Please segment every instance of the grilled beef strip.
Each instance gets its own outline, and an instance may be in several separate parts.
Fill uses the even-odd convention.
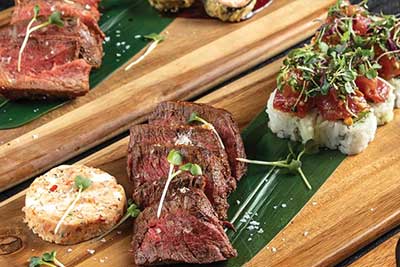
[[[141,188],[142,184],[151,184],[160,180],[164,180],[168,178],[169,165],[167,158],[169,152],[173,149],[179,151],[182,155],[185,163],[189,162],[199,164],[203,170],[203,175],[206,179],[205,193],[209,198],[220,218],[227,219],[227,210],[229,206],[227,202],[227,197],[236,188],[235,180],[227,175],[226,169],[220,159],[209,151],[200,147],[181,145],[149,145],[141,144],[131,147],[128,153],[128,175],[133,184],[133,189],[134,193]]]
[[[192,113],[195,112],[201,117],[213,125],[220,136],[225,146],[231,168],[232,175],[238,180],[243,176],[247,168],[245,163],[237,161],[236,158],[244,158],[246,157],[244,148],[239,129],[232,117],[232,114],[225,110],[212,107],[208,105],[188,102],[176,101],[178,102],[168,101],[159,104],[150,116],[149,121],[150,124],[163,126],[170,125],[185,125],[189,124],[188,121]]]
[[[135,221],[133,233],[133,239],[132,244],[135,264],[140,265],[155,265],[173,263],[183,263],[206,264],[225,260],[237,256],[237,253],[230,243],[216,214],[207,198],[201,190],[194,188],[182,188],[169,193],[163,206],[160,218],[157,218],[157,204],[148,207],[144,209]]]
[[[230,171],[229,164],[226,152],[221,145],[214,133],[210,130],[202,127],[185,125],[181,126],[163,126],[161,127],[157,125],[142,124],[131,127],[130,132],[130,141],[128,150],[136,144],[146,144],[183,145],[188,145],[201,147],[213,153],[221,159],[226,168],[226,175],[230,175]]]
[[[50,36],[38,38],[31,38],[27,45],[22,58],[21,72],[18,72],[17,67],[19,49],[22,42],[22,38],[12,39],[13,38],[0,40],[0,93],[8,99],[53,97],[64,98],[70,98],[86,94],[89,89],[89,74],[92,67],[82,59],[78,59],[79,51],[79,46],[78,41],[71,38],[63,40],[53,39]]]

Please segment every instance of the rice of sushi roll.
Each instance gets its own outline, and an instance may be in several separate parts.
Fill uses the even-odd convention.
[[[213,17],[218,18],[223,21],[238,22],[244,19],[253,9],[256,3],[256,0],[203,0],[205,10],[209,16]]]
[[[350,155],[357,154],[363,151],[368,145],[374,139],[377,127],[377,120],[373,112],[366,112],[361,118],[350,125],[346,125],[342,120],[332,121],[326,120],[315,110],[310,111],[306,116],[300,117],[290,113],[281,111],[275,108],[273,104],[277,88],[269,98],[266,111],[268,115],[269,119],[268,125],[272,132],[281,138],[288,138],[293,141],[297,141],[305,143],[311,139],[322,146],[331,149],[339,149],[342,153]]]
[[[154,7],[156,9],[162,12],[176,12],[181,9],[190,7],[194,2],[194,0],[149,0],[150,5]]]
[[[375,135],[377,128],[377,120],[373,112],[368,112],[360,119],[355,122],[351,125],[344,124],[343,121],[332,121],[324,120],[321,115],[317,117],[315,129],[315,141],[319,144],[330,149],[337,149],[343,153],[349,155],[357,154],[365,150],[370,142],[374,140]]]
[[[394,92],[395,98],[396,98],[395,105],[396,108],[400,108],[400,78],[392,78],[389,82],[392,84]]]

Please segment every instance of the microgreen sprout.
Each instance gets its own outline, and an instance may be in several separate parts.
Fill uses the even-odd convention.
[[[38,5],[35,5],[33,9],[34,13],[33,17],[27,26],[25,37],[21,46],[19,53],[17,67],[18,72],[22,71],[21,70],[21,67],[22,55],[25,49],[29,39],[30,35],[34,32],[42,28],[46,27],[50,25],[55,25],[58,27],[62,27],[64,26],[64,22],[61,18],[61,13],[57,11],[53,12],[49,17],[48,20],[40,24],[33,27],[32,27],[35,22],[37,22],[38,16],[39,16],[40,8]]]
[[[41,257],[35,256],[30,258],[29,267],[38,267],[44,265],[52,267],[57,267],[55,266],[61,267],[65,267],[56,257],[56,251],[50,251],[52,252],[47,252],[42,255]]]
[[[79,200],[83,191],[87,189],[92,183],[93,182],[89,179],[79,175],[75,177],[74,184],[75,188],[78,189],[78,193],[76,195],[74,199],[68,207],[59,221],[56,226],[54,232],[56,235],[60,228],[62,224],[62,223],[68,215],[73,209],[76,204]]]
[[[285,160],[274,161],[272,162],[256,160],[250,160],[242,158],[237,158],[237,161],[253,164],[260,165],[273,166],[286,169],[290,172],[299,174],[307,188],[312,191],[312,186],[305,175],[302,169],[302,162],[301,160],[304,154],[316,154],[319,150],[319,145],[310,139],[304,146],[302,150],[297,154],[294,151],[290,142],[288,143],[289,153]]]
[[[143,37],[144,39],[152,41],[151,42],[151,43],[142,55],[134,61],[128,65],[125,69],[125,71],[127,71],[140,62],[154,50],[157,46],[157,45],[165,40],[165,36],[155,33],[150,33],[152,34],[144,35]]]
[[[220,136],[216,130],[213,124],[210,123],[201,117],[195,112],[192,112],[188,120],[189,123],[195,122],[199,122],[203,124],[205,128],[212,130],[213,132],[216,136],[218,140],[221,145],[221,146],[224,150],[225,148],[224,144]]]
[[[158,208],[157,213],[157,215],[158,219],[161,215],[162,208],[168,189],[170,184],[174,177],[175,177],[186,171],[190,173],[190,174],[194,176],[198,176],[202,175],[202,169],[198,164],[192,163],[187,163],[183,165],[182,166],[183,158],[183,157],[180,152],[174,149],[172,149],[169,153],[167,157],[167,161],[168,161],[170,165],[168,175],[168,177],[164,188],[162,194]],[[179,170],[175,171],[174,170],[176,166]]]
[[[100,240],[116,229],[127,220],[130,218],[136,218],[140,213],[140,211],[135,203],[134,204],[132,200],[130,200],[128,201],[128,205],[129,205],[125,214],[116,225],[115,225],[110,229],[97,238],[96,240]]]

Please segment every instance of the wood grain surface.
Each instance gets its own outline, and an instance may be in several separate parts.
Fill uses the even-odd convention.
[[[400,238],[400,232],[378,246],[365,255],[360,258],[350,265],[348,267],[396,267],[396,262],[395,253],[396,245]]]
[[[0,192],[81,153],[86,150],[128,129],[130,125],[144,121],[147,113],[160,101],[170,99],[191,99],[227,79],[234,76],[251,67],[284,50],[313,34],[319,23],[314,20],[325,17],[327,7],[336,1],[332,0],[277,0],[267,9],[248,21],[236,24],[223,23],[216,20],[178,18],[163,31],[167,38],[147,59],[127,72],[121,68],[87,95],[72,102],[21,128],[0,131]],[[7,18],[7,11],[0,18]],[[38,140],[32,137],[39,136]]]
[[[256,267],[260,266],[299,267],[332,266],[341,261],[392,228],[400,224],[399,192],[398,171],[400,167],[400,112],[397,110],[395,121],[379,129],[375,141],[361,154],[347,158],[296,217],[268,244],[246,266]],[[25,196],[22,193],[0,204],[0,236],[13,235],[23,240],[23,248],[9,255],[0,257],[4,262],[15,261],[7,266],[22,266],[30,256],[55,248],[68,266],[91,266],[104,261],[103,266],[133,266],[129,252],[130,234],[131,228],[128,222],[119,232],[113,232],[106,242],[87,242],[73,246],[59,246],[40,241],[24,224],[21,210]],[[277,61],[234,82],[198,100],[231,111],[242,128],[263,109],[270,93],[275,86],[275,77],[282,61]],[[116,176],[129,193],[130,188],[126,176],[126,150],[129,139],[125,138],[91,155],[80,162],[92,166],[98,167]],[[87,249],[95,249],[95,255],[88,254]],[[72,252],[67,252],[68,248],[72,248]]]

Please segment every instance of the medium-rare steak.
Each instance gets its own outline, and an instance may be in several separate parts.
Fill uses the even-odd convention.
[[[163,102],[159,104],[149,118],[149,123],[156,125],[183,125],[188,124],[188,121],[192,113],[195,112],[201,117],[213,125],[221,137],[225,146],[231,168],[232,175],[238,180],[241,178],[246,171],[246,164],[242,162],[238,162],[235,158],[245,158],[246,156],[243,144],[238,127],[231,115],[228,111],[221,109],[214,108],[208,105],[202,104],[198,104],[187,102],[175,102],[169,101],[167,102]]]
[[[79,53],[81,57],[87,61],[87,63],[95,67],[100,67],[102,61],[103,53],[102,43],[103,39],[97,34],[89,30],[89,28],[78,19],[74,18],[69,18],[64,20],[64,27],[58,27],[54,25],[51,25],[34,32],[30,36],[30,38],[43,39],[48,39],[64,41],[73,40],[79,44]],[[0,29],[0,42],[10,39],[22,41],[26,34],[27,22],[22,22],[17,24],[8,26]],[[41,21],[37,22],[41,24]]]
[[[176,145],[189,145],[202,147],[210,151],[221,158],[226,167],[227,175],[230,175],[229,163],[226,152],[223,148],[215,135],[211,130],[201,127],[196,126],[194,127],[185,125],[181,126],[165,126],[161,127],[157,125],[142,124],[144,125],[135,125],[130,130],[130,140],[129,147],[132,147],[137,144],[153,144]]]
[[[237,252],[232,246],[219,221],[210,203],[202,191],[197,189],[188,189],[184,188],[169,194],[164,204],[160,218],[156,216],[158,205],[156,204],[145,209],[136,219],[134,224],[133,239],[132,244],[134,256],[134,260],[137,265],[149,265],[175,263],[186,263],[205,264],[225,260],[237,256]]]
[[[100,17],[100,14],[97,8],[93,8],[89,5],[83,5],[79,3],[74,1],[56,0],[26,0],[22,1],[19,1],[19,3],[14,9],[11,21],[11,24],[17,24],[21,22],[29,21],[33,18],[34,14],[34,7],[37,5],[40,9],[40,17],[48,18],[54,11],[59,11],[62,15],[63,18],[79,18],[83,23],[87,25],[89,29],[103,38],[104,38],[104,34],[99,27],[97,23]]]
[[[227,210],[229,206],[227,202],[227,196],[236,188],[235,180],[228,176],[222,160],[209,151],[200,147],[181,145],[144,145],[140,144],[132,147],[128,153],[128,158],[127,162],[128,168],[128,175],[133,184],[133,191],[139,190],[141,185],[146,184],[150,184],[162,179],[164,180],[168,178],[169,165],[167,158],[169,152],[174,149],[180,152],[183,157],[183,163],[195,163],[201,166],[203,174],[206,179],[205,193],[209,198],[215,209],[221,219],[226,219],[227,215]]]
[[[50,38],[41,37],[40,39],[32,38],[28,42],[22,57],[21,72],[17,70],[18,55],[22,39],[4,39],[0,41],[0,93],[6,97],[12,99],[28,97],[33,98],[37,98],[45,96],[68,98],[74,97],[86,94],[89,89],[89,75],[91,66],[81,59],[77,59],[79,55],[79,46],[77,41],[72,39],[60,40],[54,40]]]
[[[162,179],[151,183],[146,183],[141,185],[133,192],[132,199],[135,204],[142,209],[144,208],[160,202],[161,196],[164,189],[166,183],[166,179]],[[183,188],[196,188],[202,191],[206,190],[205,189],[206,183],[206,177],[202,176],[192,176],[190,173],[186,172],[178,176],[173,179],[170,184],[168,190],[170,192]]]

